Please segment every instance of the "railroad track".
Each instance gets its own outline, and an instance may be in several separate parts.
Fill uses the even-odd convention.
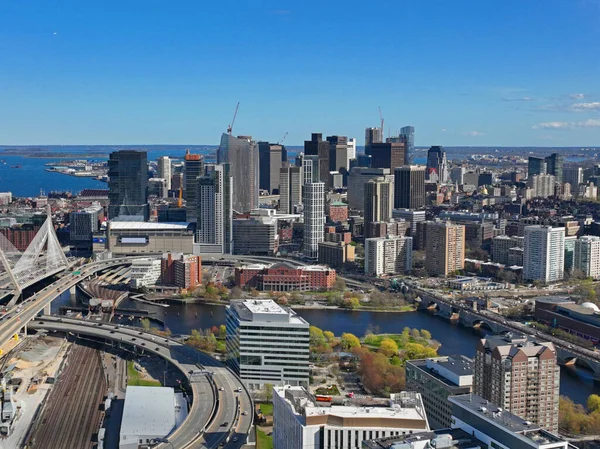
[[[68,360],[68,364],[60,376],[56,385],[48,397],[47,403],[36,429],[27,447],[45,449],[60,449],[73,448],[90,449],[94,447],[92,437],[97,431],[101,413],[99,406],[107,389],[104,373],[101,367],[100,356],[98,350],[84,346],[74,345]]]

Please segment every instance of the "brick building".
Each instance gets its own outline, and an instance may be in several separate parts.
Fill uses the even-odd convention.
[[[336,201],[329,204],[328,207],[328,217],[330,221],[335,222],[344,222],[348,220],[348,205],[345,203]]]
[[[193,289],[202,284],[202,270],[201,257],[197,256],[168,253],[163,255],[161,263],[161,283],[168,285],[172,285],[184,289]]]
[[[279,263],[271,265],[256,264],[235,268],[235,281],[236,285],[242,288],[247,287],[251,287],[267,291],[298,291],[329,290],[334,286],[336,278],[336,271],[328,267],[316,265],[301,267],[297,267],[287,263]]]

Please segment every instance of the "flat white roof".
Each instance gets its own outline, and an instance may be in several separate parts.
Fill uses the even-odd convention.
[[[279,305],[275,301],[268,299],[270,300],[245,300],[243,303],[246,308],[253,313],[272,314],[286,314],[287,316],[287,311],[285,310]]]
[[[149,222],[127,221],[111,221],[110,226],[111,230],[132,230],[130,229],[139,230],[183,230],[187,229],[190,223],[186,222]]]
[[[123,414],[120,432],[121,439],[125,436],[146,435],[156,435],[162,437],[166,436],[172,431],[176,424],[175,411],[175,394],[173,388],[163,387],[148,387],[128,386],[126,392]]]
[[[416,408],[403,408],[398,406],[394,407],[362,407],[352,406],[335,405],[328,407],[321,407],[309,406],[305,408],[305,416],[333,415],[341,417],[362,418],[370,418],[379,417],[418,420],[425,420]]]

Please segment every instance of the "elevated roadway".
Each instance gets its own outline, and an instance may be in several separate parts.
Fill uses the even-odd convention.
[[[69,318],[44,316],[30,322],[30,328],[69,332],[109,340],[136,347],[141,351],[155,354],[167,360],[180,370],[190,381],[193,400],[188,416],[181,426],[174,431],[160,447],[190,448],[216,448],[223,442],[227,448],[238,449],[244,444],[252,426],[253,414],[253,405],[249,394],[238,377],[221,363],[208,355],[183,344],[177,340],[163,337],[131,327]]]

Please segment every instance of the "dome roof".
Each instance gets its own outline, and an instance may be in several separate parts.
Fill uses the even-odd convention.
[[[593,310],[595,312],[600,312],[600,308],[596,305],[593,303],[589,302],[585,302],[581,304],[582,307]]]

